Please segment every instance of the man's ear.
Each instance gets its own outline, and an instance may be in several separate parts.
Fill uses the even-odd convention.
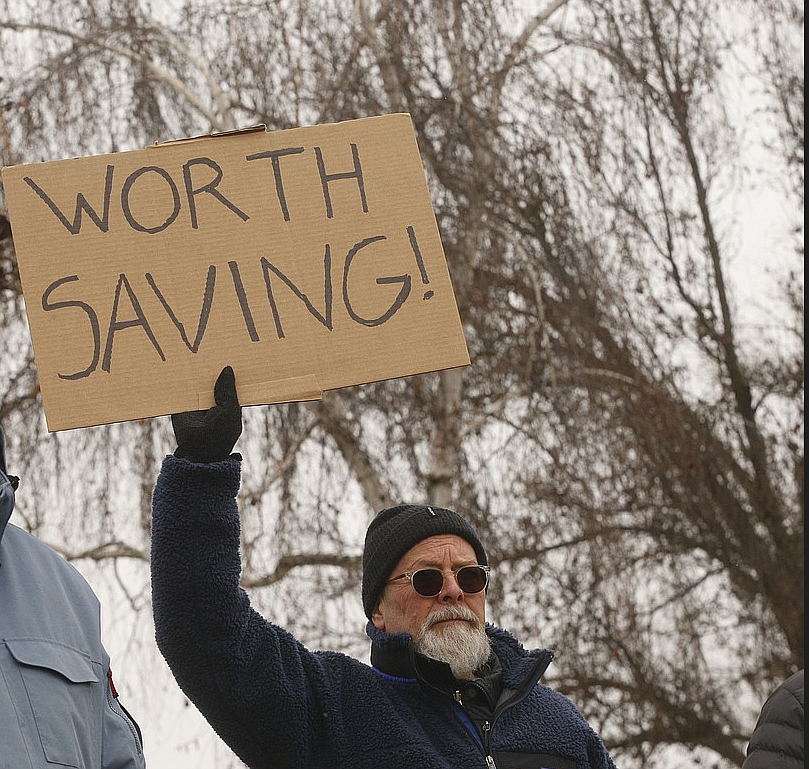
[[[377,603],[371,616],[371,620],[376,628],[383,631],[385,630],[385,620],[382,605],[382,600],[381,598]]]

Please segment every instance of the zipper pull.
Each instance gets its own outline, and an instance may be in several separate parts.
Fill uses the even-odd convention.
[[[461,691],[457,689],[454,693],[453,697],[456,702],[461,705],[463,705]]]
[[[487,753],[485,761],[486,760],[487,769],[497,769],[493,756],[490,753],[490,737],[491,723],[487,720],[485,720],[482,725],[483,738],[485,749]]]

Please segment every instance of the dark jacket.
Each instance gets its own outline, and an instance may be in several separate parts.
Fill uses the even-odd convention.
[[[801,669],[776,688],[768,698],[762,707],[759,718],[751,737],[742,769],[804,769],[804,670]]]
[[[553,656],[546,650],[527,652],[507,632],[490,626],[487,630],[502,671],[503,697],[512,703],[499,708],[484,735],[478,733],[453,697],[448,666],[414,655],[409,634],[390,635],[371,627],[373,667],[338,652],[309,651],[285,630],[267,621],[250,607],[247,595],[239,586],[239,517],[235,498],[239,487],[240,464],[236,458],[210,464],[198,464],[167,456],[153,495],[152,586],[157,642],[181,687],[234,752],[252,768],[295,769],[475,769],[493,765],[487,754],[494,756],[498,769],[522,767],[557,769],[615,769],[601,741],[569,699],[537,682]]]

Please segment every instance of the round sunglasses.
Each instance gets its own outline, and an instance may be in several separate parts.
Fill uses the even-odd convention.
[[[483,565],[469,565],[445,572],[436,568],[424,568],[411,572],[407,572],[388,579],[387,582],[391,582],[405,578],[409,580],[414,590],[423,597],[436,597],[443,588],[446,574],[452,574],[461,590],[467,594],[476,594],[482,592],[487,586],[489,578],[490,567]]]

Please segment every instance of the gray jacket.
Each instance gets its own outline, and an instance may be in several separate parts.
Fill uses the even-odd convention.
[[[101,643],[100,604],[92,589],[76,569],[45,544],[8,521],[13,505],[13,494],[7,477],[0,467],[0,769],[143,769],[145,764],[139,727],[119,703],[112,684],[109,656]]]

